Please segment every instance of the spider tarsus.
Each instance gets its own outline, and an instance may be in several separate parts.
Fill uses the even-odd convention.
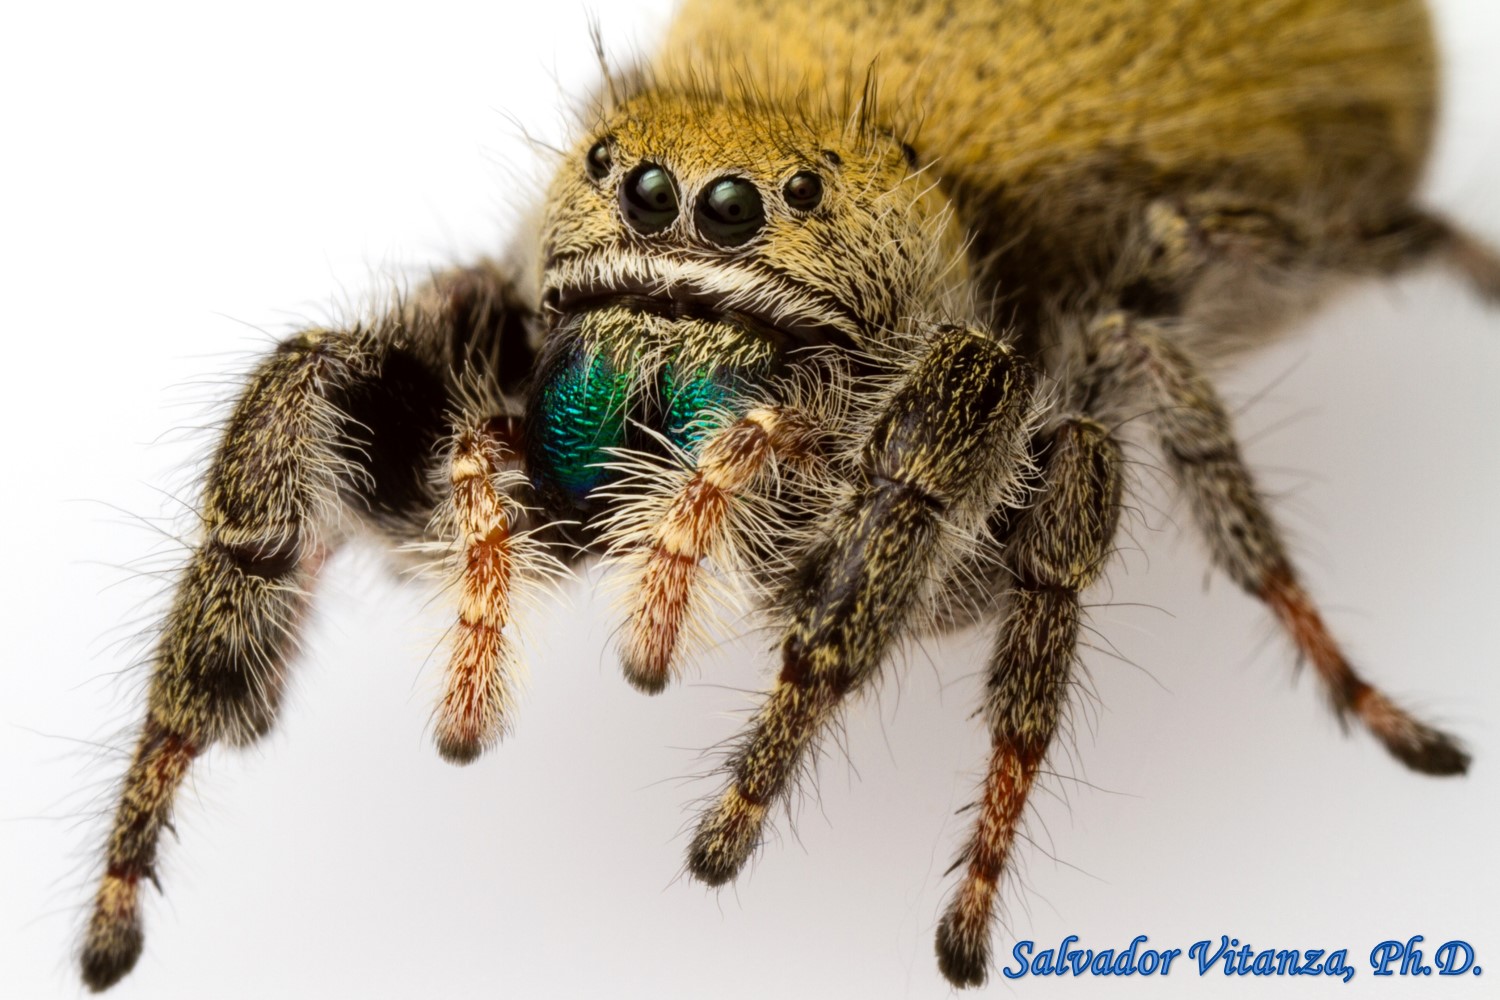
[[[1373,734],[1397,760],[1416,772],[1434,777],[1466,774],[1471,758],[1459,740],[1418,720],[1379,689],[1361,678],[1350,666],[1327,631],[1310,598],[1295,581],[1288,568],[1272,576],[1259,595],[1274,610],[1298,646],[1317,668],[1330,694],[1332,706],[1341,721],[1356,719]]]
[[[106,928],[97,927],[92,928],[81,955],[80,962],[82,979],[91,992],[98,993],[110,988],[133,969],[143,949],[143,934],[138,920],[132,916],[127,922],[114,924]]]
[[[940,970],[944,977],[956,988],[970,988],[984,986],[988,976],[988,933],[982,934],[977,939],[971,935],[965,935],[955,929],[951,915],[941,921],[937,932],[935,949]]]
[[[435,740],[436,749],[443,760],[451,764],[462,766],[472,763],[482,755],[486,747],[483,741],[475,737],[466,737],[454,735],[440,734]]]
[[[1471,759],[1467,751],[1457,739],[1415,718],[1396,704],[1380,690],[1361,682],[1361,688],[1351,700],[1352,711],[1395,758],[1414,771],[1431,776],[1452,776],[1466,773]]]
[[[700,845],[696,839],[689,852],[687,866],[692,877],[712,888],[719,888],[731,882],[739,872],[741,864],[730,858],[721,850],[717,850],[705,845]]]
[[[687,859],[687,869],[695,879],[711,887],[721,887],[734,880],[755,848],[759,831],[759,822],[743,814],[726,813],[722,808],[702,821],[690,847]]]
[[[687,865],[691,875],[710,886],[719,887],[734,879],[757,848],[766,814],[765,798],[753,797],[738,784],[732,784],[700,822],[689,849]]]
[[[626,681],[636,690],[647,695],[655,695],[663,693],[669,685],[671,678],[670,670],[662,669],[644,668],[627,659],[621,663]]]
[[[1432,776],[1457,776],[1467,774],[1472,757],[1459,741],[1445,733],[1418,723],[1410,738],[1398,740],[1382,740],[1391,754],[1413,771]]]

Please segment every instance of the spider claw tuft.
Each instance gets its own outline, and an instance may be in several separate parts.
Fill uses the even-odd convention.
[[[92,992],[100,992],[110,988],[133,969],[143,949],[143,936],[137,900],[137,880],[109,873],[102,884],[80,958],[81,974],[84,982]]]
[[[655,695],[663,693],[669,685],[672,675],[665,663],[642,663],[622,655],[622,671],[627,681],[635,690],[648,695]]]
[[[766,806],[749,801],[737,788],[730,787],[716,806],[701,821],[688,852],[687,867],[693,877],[712,887],[720,887],[733,880],[739,873],[758,845]]]
[[[439,733],[434,740],[437,751],[444,761],[459,766],[467,765],[478,759],[485,750],[485,743],[475,735],[464,735]]]
[[[1466,774],[1472,757],[1459,741],[1444,732],[1417,720],[1393,703],[1379,689],[1367,688],[1355,702],[1354,711],[1394,757],[1414,771],[1431,776],[1449,776]]]
[[[81,967],[82,979],[91,992],[102,992],[113,986],[133,969],[142,951],[143,937],[139,927],[132,927],[116,940],[98,943],[91,942],[82,954]]]
[[[941,974],[956,988],[968,988],[984,986],[988,977],[989,947],[988,926],[981,925],[977,934],[960,929],[952,912],[941,921],[937,932],[935,949]]]
[[[1386,744],[1391,753],[1412,770],[1432,776],[1466,775],[1472,759],[1470,754],[1454,738],[1438,731],[1423,727],[1426,731],[1418,742],[1410,744]]]
[[[694,878],[712,888],[719,888],[734,880],[740,866],[728,860],[720,849],[712,845],[699,843],[696,839],[688,857],[688,870]]]

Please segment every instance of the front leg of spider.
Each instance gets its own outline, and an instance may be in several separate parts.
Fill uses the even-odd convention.
[[[830,724],[848,696],[862,688],[874,675],[889,648],[924,602],[930,582],[941,579],[954,557],[950,534],[971,534],[984,514],[1005,497],[1023,466],[1033,386],[1033,371],[1011,348],[987,334],[961,328],[936,330],[924,355],[885,403],[863,445],[852,490],[825,523],[822,539],[806,555],[786,600],[789,617],[779,676],[728,765],[729,785],[701,820],[688,852],[688,869],[699,880],[717,887],[734,878],[759,844],[767,811],[787,795],[792,776],[807,764],[807,753]]]
[[[160,835],[170,824],[174,801],[194,759],[219,740],[246,746],[266,733],[274,722],[317,568],[343,538],[349,518],[363,519],[398,538],[417,536],[445,503],[462,513],[484,506],[436,494],[432,469],[447,445],[456,496],[465,493],[464,472],[492,479],[497,447],[473,440],[461,422],[455,432],[451,414],[474,410],[476,382],[487,388],[490,402],[499,407],[506,387],[524,377],[530,355],[513,286],[500,269],[487,264],[443,274],[379,320],[341,330],[311,330],[287,339],[258,366],[234,409],[209,467],[201,509],[200,539],[183,572],[152,659],[145,719],[120,795],[80,959],[83,980],[95,992],[111,986],[134,967],[142,948],[140,886],[155,880]],[[440,747],[452,758],[448,718],[474,715],[480,722],[459,734],[462,745],[483,745],[497,728],[493,677],[499,658],[490,649],[482,670],[455,670],[438,728]],[[488,544],[504,548],[503,512],[458,518],[461,527],[482,539],[469,545],[471,568]],[[503,585],[482,588],[490,604],[503,603]],[[488,627],[494,614],[459,614]],[[492,646],[502,640],[496,630],[485,636]],[[459,709],[447,708],[457,688]]]

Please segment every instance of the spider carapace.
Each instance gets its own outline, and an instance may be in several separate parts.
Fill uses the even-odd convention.
[[[656,57],[605,78],[547,192],[537,226],[497,258],[445,272],[362,321],[296,333],[258,365],[230,416],[203,485],[199,541],[182,573],[153,656],[143,729],[121,793],[81,957],[85,982],[102,990],[131,969],[141,949],[140,890],[155,879],[158,842],[190,764],[215,743],[249,744],[272,726],[311,582],[325,555],[358,528],[425,557],[447,573],[457,608],[434,735],[443,757],[465,763],[498,742],[515,715],[516,609],[535,586],[590,553],[611,561],[626,604],[619,654],[628,681],[650,693],[666,688],[725,606],[754,611],[777,636],[775,671],[689,844],[688,872],[713,886],[738,875],[818,742],[904,636],[976,622],[994,635],[983,711],[993,748],[936,946],[941,971],[959,987],[985,981],[997,894],[1026,801],[1065,708],[1080,630],[1080,597],[1110,558],[1122,498],[1121,427],[1144,427],[1180,486],[1215,565],[1268,608],[1318,675],[1335,709],[1420,773],[1459,775],[1469,761],[1457,741],[1410,716],[1352,668],[1327,630],[1242,459],[1223,404],[1199,368],[1268,339],[1342,282],[1440,261],[1491,298],[1500,297],[1500,262],[1488,248],[1414,202],[1434,120],[1436,62],[1426,10],[1415,0],[869,0],[687,0]]]

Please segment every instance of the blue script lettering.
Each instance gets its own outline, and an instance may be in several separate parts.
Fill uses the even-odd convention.
[[[1324,949],[1290,950],[1268,948],[1256,953],[1251,945],[1223,935],[1216,950],[1210,951],[1212,945],[1209,940],[1198,941],[1189,948],[1189,955],[1197,960],[1200,977],[1220,963],[1225,976],[1318,975],[1338,976],[1346,983],[1354,976],[1354,968],[1348,964],[1347,949],[1341,949],[1325,954]]]
[[[1458,975],[1469,971],[1473,965],[1475,954],[1471,945],[1461,940],[1453,940],[1445,943],[1436,950],[1435,957],[1440,975]],[[1454,963],[1461,956],[1463,965],[1455,968]],[[1481,970],[1474,966],[1473,971],[1477,975]]]
[[[1013,964],[1002,969],[1002,975],[1009,979],[1048,975],[1055,976],[1075,975],[1118,976],[1168,974],[1173,959],[1181,955],[1181,949],[1152,950],[1140,948],[1148,939],[1147,935],[1137,935],[1124,950],[1105,949],[1101,951],[1071,948],[1080,939],[1075,935],[1068,935],[1057,948],[1035,952],[1035,942],[1028,940],[1018,941],[1012,948]]]
[[[1407,975],[1423,975],[1430,974],[1431,968],[1422,964],[1422,952],[1415,945],[1423,940],[1423,935],[1414,935],[1404,943],[1394,940],[1383,941],[1372,950],[1370,960],[1376,976]],[[1390,967],[1399,958],[1401,963],[1399,973],[1392,971]]]
[[[1347,949],[1338,949],[1330,954],[1322,970],[1323,974],[1340,976],[1345,983],[1349,982],[1353,977],[1355,973],[1354,967],[1348,963]]]
[[[1227,935],[1223,935],[1218,950],[1209,958],[1208,953],[1210,942],[1206,940],[1198,941],[1189,948],[1189,955],[1198,961],[1199,976],[1204,975],[1216,963],[1223,959],[1229,951],[1231,939]],[[1225,975],[1232,974],[1230,964],[1231,960],[1225,962]],[[1235,938],[1234,945],[1240,943]]]
[[[1013,958],[1017,964],[1014,968],[1008,967],[1001,970],[1005,977],[1011,979],[1017,979],[1025,977],[1029,970],[1028,956],[1034,947],[1034,942],[1029,940],[1023,940],[1017,942],[1013,947]]]

